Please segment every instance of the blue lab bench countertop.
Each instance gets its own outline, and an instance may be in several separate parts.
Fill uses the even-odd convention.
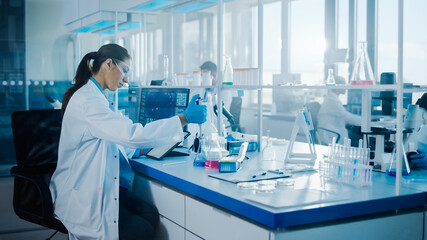
[[[217,170],[208,169],[193,166],[193,154],[188,157],[177,157],[167,158],[161,161],[154,160],[144,157],[131,160],[131,165],[136,172],[147,176],[179,190],[187,194],[201,199],[270,228],[280,228],[347,218],[423,206],[427,203],[427,171],[414,171],[412,175],[404,178],[401,189],[397,191],[395,185],[395,177],[389,176],[383,173],[373,173],[372,180],[372,186],[364,187],[357,187],[323,180],[317,171],[311,171],[295,173],[290,177],[294,182],[294,186],[279,186],[272,192],[254,193],[248,190],[239,189],[236,184],[209,177],[210,174],[219,174]],[[243,162],[242,167],[238,174],[256,174],[261,172],[257,153],[248,154],[250,159]],[[318,149],[318,157],[320,152],[325,149]]]

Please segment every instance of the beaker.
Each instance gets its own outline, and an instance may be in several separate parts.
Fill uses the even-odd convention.
[[[333,69],[328,69],[328,76],[326,80],[326,83],[324,83],[328,86],[332,86],[336,85],[335,79],[334,77],[334,73]]]
[[[372,68],[367,51],[367,42],[359,42],[357,58],[354,67],[350,81],[350,85],[374,85],[375,81],[373,73]]]

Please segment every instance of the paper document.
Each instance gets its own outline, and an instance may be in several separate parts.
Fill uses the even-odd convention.
[[[227,173],[213,174],[207,175],[210,177],[229,182],[233,183],[257,181],[271,179],[276,179],[290,177],[291,175],[292,174],[284,173],[274,173],[267,171],[259,171],[257,172],[247,172]]]

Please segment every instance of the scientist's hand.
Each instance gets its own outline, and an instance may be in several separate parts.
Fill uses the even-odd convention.
[[[198,105],[197,106],[196,101],[200,96],[199,94],[196,94],[191,100],[187,108],[183,113],[186,118],[188,123],[194,123],[201,124],[205,122],[206,121],[207,111],[206,105]]]
[[[417,154],[415,154],[411,156],[410,157],[411,162],[415,167],[427,169],[427,154],[424,152],[420,152]]]

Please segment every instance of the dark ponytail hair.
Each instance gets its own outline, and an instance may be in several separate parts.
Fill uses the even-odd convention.
[[[103,62],[109,58],[115,59],[119,60],[124,61],[131,58],[126,49],[116,44],[106,44],[101,47],[97,52],[91,52],[86,54],[81,61],[78,66],[74,80],[73,86],[68,89],[65,93],[63,97],[62,107],[61,112],[63,116],[69,101],[74,93],[88,82],[89,78],[94,74],[98,73]],[[93,62],[91,66],[91,59]]]

